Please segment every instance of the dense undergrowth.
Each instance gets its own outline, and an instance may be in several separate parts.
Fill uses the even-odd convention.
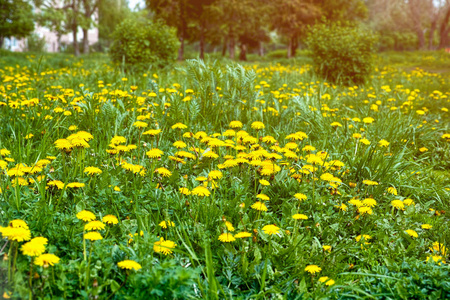
[[[419,70],[407,72],[381,64],[366,85],[349,87],[332,85],[318,79],[306,64],[262,63],[237,64],[191,60],[170,69],[139,73],[113,66],[101,55],[76,59],[66,56],[16,56],[1,57],[0,114],[0,228],[3,238],[0,242],[0,281],[3,297],[21,298],[180,299],[199,298],[274,299],[329,298],[336,299],[373,298],[434,299],[450,297],[447,260],[450,235],[448,224],[450,151],[449,76]]]

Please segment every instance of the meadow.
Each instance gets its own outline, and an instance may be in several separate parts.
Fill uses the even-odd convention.
[[[378,66],[365,86],[344,86],[331,84],[316,76],[311,67],[302,60],[237,64],[229,61],[191,60],[164,70],[128,71],[113,65],[101,54],[79,59],[65,55],[49,56],[13,54],[0,58],[0,242],[0,291],[4,299],[312,299],[450,299],[449,267],[450,135],[450,72],[441,69],[450,65],[450,54],[441,51],[407,55],[387,54],[378,58]]]

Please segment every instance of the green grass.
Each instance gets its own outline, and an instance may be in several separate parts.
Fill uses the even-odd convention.
[[[446,74],[406,69],[418,66],[450,66],[448,54],[432,53],[379,53],[378,68],[365,86],[350,87],[330,85],[317,77],[303,59],[239,64],[230,61],[192,60],[161,70],[127,70],[111,65],[106,56],[100,54],[78,58],[62,55],[9,54],[0,58],[0,149],[4,149],[0,158],[0,225],[3,238],[1,242],[0,284],[2,291],[14,298],[185,299],[356,299],[360,298],[433,299],[450,297],[448,270],[449,251],[442,248],[432,249],[435,242],[449,247],[450,152],[449,91],[450,77]],[[61,260],[53,266],[36,265],[37,259],[21,248],[27,241],[15,241],[9,222],[18,218],[27,222],[32,239],[41,236],[49,239],[44,252],[55,254]],[[104,238],[93,242],[84,238],[86,222],[76,216],[82,210],[91,211],[99,221],[106,215],[115,215],[119,223],[97,230]],[[140,264],[140,270],[124,270],[117,265],[123,260],[132,260]],[[374,198],[377,204],[370,208],[357,208],[358,201]],[[180,187],[195,193],[203,185],[206,196],[182,193]],[[89,176],[85,167],[98,167],[102,173]],[[314,275],[304,270],[310,264],[322,269]],[[149,157],[149,149],[163,150],[161,157]],[[392,200],[404,200],[404,209],[396,209]],[[266,233],[267,224],[279,227],[273,235]],[[253,208],[257,201],[265,204],[267,212]],[[55,148],[56,140],[69,146],[67,150]],[[231,128],[231,121],[242,121],[243,128]],[[155,136],[143,134],[150,129],[162,130]],[[220,171],[223,177],[212,178],[210,171]],[[255,129],[254,121],[262,122],[265,128]],[[112,138],[121,136],[125,141],[114,144]],[[230,238],[244,232],[251,236],[243,238]],[[298,201],[297,193],[305,194],[306,200]],[[185,143],[185,148],[176,149],[177,141]],[[173,128],[178,122],[187,126],[183,129]],[[82,183],[83,187],[70,187],[73,182]],[[300,132],[300,137],[291,141],[292,134]],[[302,214],[307,218],[293,219],[295,214]],[[423,223],[431,225],[431,229],[422,228]]]

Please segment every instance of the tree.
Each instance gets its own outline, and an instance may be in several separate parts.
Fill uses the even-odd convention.
[[[34,31],[34,21],[33,8],[29,2],[22,0],[0,0],[0,19],[2,20],[0,23],[0,49],[3,45],[4,39],[14,37],[18,38],[22,38],[27,36]]]
[[[40,13],[36,17],[38,23],[42,26],[46,27],[57,34],[58,51],[61,51],[61,36],[71,31],[67,27],[67,15],[66,11],[67,7],[59,7],[59,1],[55,0],[49,0],[51,1],[38,3],[40,7]]]
[[[96,10],[97,10],[100,0],[81,0],[82,5],[81,20],[81,26],[83,33],[83,53],[88,55],[89,51],[89,41],[88,32],[91,27],[92,27],[93,23],[92,17]]]
[[[281,35],[286,37],[289,41],[288,50],[288,58],[295,56],[295,53],[298,46],[298,41],[299,37],[305,34],[307,26],[312,24],[318,20],[322,14],[320,7],[311,0],[273,0],[272,3],[273,6],[271,18],[272,22],[272,27],[278,31]]]
[[[192,20],[193,15],[192,12],[193,8],[189,0],[146,0],[146,6],[152,11],[156,14],[156,18],[159,19],[164,20],[165,23],[177,29],[177,35],[180,42],[180,47],[178,53],[178,60],[183,60],[184,54],[184,48],[188,33],[188,28],[189,24]]]
[[[124,20],[128,17],[130,11],[127,5],[126,1],[110,0],[103,0],[99,2],[98,8],[99,20],[98,24],[99,34],[99,41],[101,51],[105,47],[109,47],[113,39],[112,35],[117,26]]]

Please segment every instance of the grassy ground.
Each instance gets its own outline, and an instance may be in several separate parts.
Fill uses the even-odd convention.
[[[111,65],[104,54],[78,58],[62,55],[31,55],[13,54],[0,57],[0,192],[1,241],[0,286],[4,297],[21,298],[180,299],[302,299],[352,299],[356,298],[441,299],[450,297],[448,251],[450,238],[448,210],[450,195],[450,76],[445,72],[429,72],[434,69],[445,70],[450,66],[450,56],[442,52],[427,53],[383,53],[378,56],[377,68],[368,84],[358,87],[335,86],[316,77],[304,60],[238,64],[229,62],[188,61],[168,69],[127,72]]]

